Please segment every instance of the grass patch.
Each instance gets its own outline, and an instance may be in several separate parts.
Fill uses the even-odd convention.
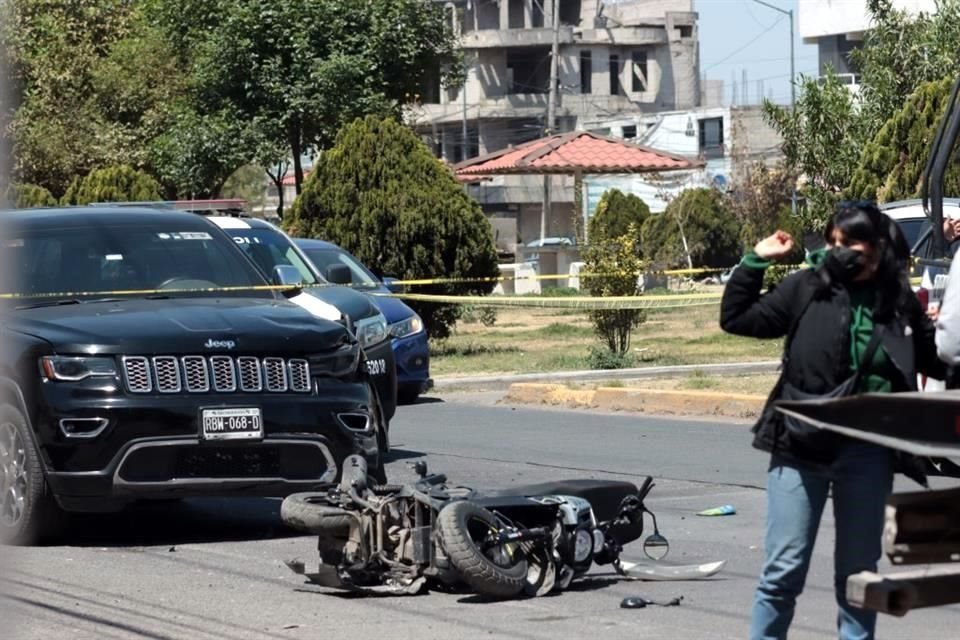
[[[593,328],[580,326],[568,323],[561,323],[555,322],[535,331],[538,337],[551,338],[571,338],[569,337],[582,338],[594,336]]]
[[[717,379],[706,374],[700,370],[694,370],[689,376],[686,382],[687,389],[702,390],[713,389],[719,386],[718,380]]]
[[[440,342],[430,346],[430,353],[431,357],[443,357],[456,356],[467,357],[481,355],[513,353],[520,353],[520,348],[516,346],[494,344],[474,343],[472,342],[459,344],[446,342]]]
[[[431,373],[436,376],[463,375],[488,375],[588,369],[590,349],[602,346],[585,312],[574,310],[504,308],[500,310],[496,327],[486,327],[479,324],[458,324],[454,335],[444,341],[431,345]],[[634,331],[630,353],[634,367],[779,360],[783,340],[759,340],[726,334],[719,328],[719,309],[717,305],[649,310],[647,321]],[[686,388],[725,389],[712,385],[717,381],[711,376],[690,376],[672,383]]]

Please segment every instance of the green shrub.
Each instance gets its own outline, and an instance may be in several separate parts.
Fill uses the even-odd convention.
[[[595,237],[584,252],[585,272],[595,274],[583,279],[584,287],[591,296],[636,296],[640,294],[639,275],[643,269],[643,263],[639,255],[637,226],[630,224],[627,234],[613,238]],[[628,353],[632,330],[641,324],[646,317],[642,309],[616,309],[612,310],[595,310],[588,313],[597,334],[612,353],[621,355]]]
[[[496,278],[499,272],[492,228],[478,203],[469,196],[454,176],[411,130],[392,119],[367,116],[341,129],[334,147],[322,153],[283,225],[291,235],[327,239],[353,253],[379,276],[393,276],[403,279],[426,278]],[[423,319],[429,336],[436,339],[448,336],[461,311],[456,305],[409,301]],[[417,293],[452,295],[487,295],[494,289],[494,281],[434,284],[417,289]]]
[[[57,199],[44,187],[38,185],[23,183],[25,184],[14,184],[10,186],[7,196],[7,200],[14,208],[21,209],[40,207],[52,207],[58,204]]]
[[[598,237],[613,238],[619,237],[628,233],[630,225],[634,225],[637,230],[641,229],[644,223],[651,215],[649,207],[638,196],[631,194],[625,194],[617,189],[610,189],[603,194],[598,204],[595,212],[589,220],[588,233],[588,242]]]
[[[97,202],[121,202],[152,201],[161,200],[161,189],[159,183],[146,173],[126,165],[117,165],[96,170],[82,178],[74,178],[61,200],[63,205],[85,205]]]
[[[641,243],[645,248],[644,257],[656,265],[671,268],[702,267],[729,267],[735,265],[741,256],[741,243],[738,224],[724,206],[722,197],[718,191],[706,188],[697,188],[684,191],[671,201],[662,214],[653,215],[645,222],[641,231]]]

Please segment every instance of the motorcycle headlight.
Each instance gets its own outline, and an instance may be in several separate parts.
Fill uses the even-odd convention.
[[[79,381],[89,377],[102,376],[116,376],[116,368],[114,359],[107,357],[80,357],[58,356],[43,356],[39,362],[44,376],[49,380],[68,381]]]
[[[363,349],[380,343],[388,337],[388,326],[385,318],[381,312],[374,316],[355,321],[354,326],[355,333],[358,341]]]
[[[395,338],[401,338],[416,334],[422,331],[424,327],[422,319],[415,314],[408,318],[390,325],[390,335]]]
[[[574,555],[574,562],[581,563],[587,560],[593,550],[594,542],[592,534],[585,529],[578,529],[575,534]]]

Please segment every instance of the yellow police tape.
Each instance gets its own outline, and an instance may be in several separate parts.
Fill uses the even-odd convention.
[[[668,276],[705,274],[710,273],[719,273],[729,270],[728,268],[698,268],[694,269],[680,269],[660,271],[655,270],[638,272],[631,272],[627,271],[598,273],[582,272],[577,274],[513,275],[503,275],[494,277],[458,278],[428,278],[397,280],[393,284],[405,286],[419,286],[445,284],[457,284],[512,281],[531,281],[577,279],[586,279],[596,277],[602,277],[634,275],[638,277],[646,273]]]
[[[547,308],[573,309],[587,311],[596,310],[663,309],[713,305],[719,304],[722,293],[688,293],[629,296],[574,296],[552,297],[529,295],[508,295],[466,296],[402,293],[368,292],[372,295],[439,304],[462,304],[474,306]],[[256,291],[287,291],[338,286],[327,283],[294,287],[283,285],[256,285],[223,287],[167,289],[140,289],[93,291],[33,293],[0,293],[0,299],[16,300],[77,299],[86,297],[123,296],[166,296],[189,293],[226,293]],[[911,284],[920,284],[921,278],[911,278]]]
[[[595,297],[591,296],[542,297],[538,296],[505,296],[501,295],[481,296],[450,296],[426,294],[388,294],[376,293],[372,295],[395,297],[404,300],[443,304],[462,304],[474,306],[548,308],[571,309],[587,311],[599,310],[662,309],[715,305],[721,301],[721,294],[685,294]]]
[[[720,301],[720,294],[707,293],[602,297],[580,296],[553,297],[527,296],[465,296],[369,292],[373,295],[415,301],[445,304],[459,304],[510,307],[560,308],[584,310],[637,309],[684,307],[715,304]],[[206,293],[229,293],[251,291],[286,291],[327,287],[336,285],[322,284],[297,287],[282,285],[258,285],[227,287],[164,289],[147,289],[30,293],[0,293],[0,299],[16,300],[77,299],[89,297],[120,296],[171,296],[179,294]]]

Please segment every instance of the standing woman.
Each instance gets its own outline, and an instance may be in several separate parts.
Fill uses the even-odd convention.
[[[843,640],[874,639],[877,613],[852,607],[844,598],[847,577],[862,571],[875,571],[880,558],[885,505],[896,472],[905,472],[925,486],[926,479],[915,461],[883,447],[815,428],[774,410],[776,400],[915,390],[918,370],[937,378],[943,370],[936,353],[933,325],[910,288],[907,272],[910,251],[898,226],[869,201],[842,202],[824,230],[827,247],[808,256],[809,268],[791,274],[779,285],[761,295],[765,268],[793,252],[794,240],[782,230],[759,242],[734,271],[723,294],[720,323],[725,332],[759,338],[786,337],[781,376],[753,430],[753,446],[770,453],[765,564],[754,599],[750,636],[752,640],[786,638],[798,597],[803,589],[821,517],[828,495],[832,491],[836,536],[834,563],[838,635]]]

